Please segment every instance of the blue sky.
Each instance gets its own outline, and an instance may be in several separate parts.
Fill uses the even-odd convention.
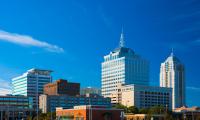
[[[196,0],[141,0],[83,0],[34,0],[1,0],[0,5],[0,70],[1,94],[9,92],[11,78],[21,74],[27,70],[34,67],[39,68],[50,69],[54,71],[53,75],[54,79],[61,78],[76,82],[80,82],[82,87],[89,86],[100,87],[100,77],[101,63],[103,60],[103,56],[107,54],[112,50],[118,46],[119,39],[122,26],[124,30],[126,46],[132,48],[134,51],[150,61],[151,68],[150,71],[150,77],[151,85],[159,85],[159,75],[160,63],[164,61],[169,55],[173,46],[174,54],[185,64],[186,70],[186,88],[187,104],[190,106],[196,105],[200,106],[200,83],[199,79],[200,57],[200,1]]]

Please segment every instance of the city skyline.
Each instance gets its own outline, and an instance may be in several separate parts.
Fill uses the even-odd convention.
[[[85,2],[75,1],[50,2],[40,1],[25,1],[20,2],[14,1],[2,1],[0,9],[0,52],[1,56],[0,63],[0,80],[1,84],[0,87],[2,91],[7,92],[11,87],[11,78],[20,75],[30,68],[37,68],[53,70],[54,79],[63,78],[73,82],[80,82],[82,87],[90,86],[100,88],[101,80],[101,67],[102,57],[118,46],[122,25],[124,30],[126,46],[150,61],[150,85],[159,86],[159,78],[160,64],[170,53],[172,48],[174,48],[174,54],[184,63],[186,70],[186,104],[190,106],[196,105],[200,106],[199,100],[200,92],[198,77],[200,64],[199,62],[200,58],[198,54],[200,50],[199,29],[199,1],[155,1],[128,1],[124,2],[116,1],[115,5],[110,1],[89,1]]]

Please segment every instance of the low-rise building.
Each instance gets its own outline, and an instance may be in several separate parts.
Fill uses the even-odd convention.
[[[66,95],[73,96],[80,95],[80,83],[76,83],[68,82],[69,81],[62,79],[58,79],[60,80],[57,80],[53,83],[49,83],[45,85],[44,86],[44,94],[51,95]]]
[[[73,108],[74,106],[81,105],[98,105],[102,106],[111,107],[111,102],[110,98],[105,98],[102,96],[97,95],[93,94],[90,94],[78,96],[59,95],[48,95],[42,94],[44,95],[40,95],[39,101],[40,105],[39,106],[43,113],[46,113],[51,111],[55,111],[56,109],[56,107],[63,107],[65,109]]]
[[[125,114],[124,118],[125,116],[125,120],[147,120],[151,119],[156,120],[164,120],[164,114],[151,114],[151,116],[150,116],[147,114]]]
[[[185,106],[178,108],[177,108],[172,111],[174,112],[176,117],[180,119],[193,120],[199,120],[200,118],[200,107],[195,106],[193,107],[189,107],[191,108]]]
[[[121,90],[122,102],[123,105],[128,106],[135,106],[140,109],[143,108],[149,108],[155,106],[162,106],[166,108],[171,110],[172,108],[172,89],[170,88],[161,87],[151,86],[137,85],[132,84],[128,85],[124,85]]]
[[[81,88],[80,93],[81,95],[92,94],[96,94],[101,95],[101,90],[97,88],[91,87],[87,87],[85,88]]]
[[[31,97],[23,96],[19,96],[8,95],[4,96],[0,96],[0,118],[1,120],[12,119],[22,119],[22,118],[24,119],[29,115],[33,114],[34,111],[33,106],[33,98]]]
[[[97,106],[86,105],[82,106],[74,106],[74,108],[72,109],[70,109],[56,108],[56,116],[58,120],[68,119],[71,120],[123,120],[123,110],[119,109],[107,108],[103,106]]]
[[[189,107],[184,106],[179,108],[174,109],[174,112],[200,112],[200,107],[194,106],[189,108]]]
[[[126,106],[130,107],[131,106],[135,106],[139,108],[149,108],[155,106],[162,105],[160,106],[166,107],[171,110],[172,108],[172,89],[170,88],[161,87],[153,86],[138,85],[134,84],[130,84],[126,85],[118,84],[117,87],[117,93],[116,91],[111,93],[110,97],[111,99],[111,103],[117,104],[119,103]]]

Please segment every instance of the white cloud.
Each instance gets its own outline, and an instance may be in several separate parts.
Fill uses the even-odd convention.
[[[193,42],[200,44],[200,39],[196,40]]]
[[[33,37],[26,35],[22,35],[15,33],[11,33],[1,30],[0,31],[0,41],[5,41],[21,45],[27,46],[31,46],[43,48],[51,52],[55,52],[59,53],[64,52],[64,49],[56,45],[53,45],[46,42],[40,41],[36,39],[33,38]]]
[[[0,95],[12,94],[11,93],[11,86],[9,81],[4,80],[0,78]]]
[[[0,88],[10,88],[11,84],[10,86],[10,81],[5,80],[0,78]]]
[[[191,90],[200,91],[200,88],[199,87],[189,86],[185,88],[187,88],[187,89]]]
[[[0,95],[2,95],[11,94],[11,89],[0,88]]]
[[[200,39],[197,39],[190,42],[191,47],[192,46],[199,46],[200,44]]]

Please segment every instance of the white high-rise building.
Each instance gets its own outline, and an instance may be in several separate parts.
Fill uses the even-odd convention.
[[[36,103],[38,103],[38,96],[41,94],[43,94],[43,86],[46,84],[51,82],[52,80],[51,72],[53,71],[48,70],[34,69],[30,69],[22,75],[14,78],[12,80],[12,94],[15,95],[19,95],[28,96],[33,98],[34,107],[36,107]]]
[[[122,32],[120,40],[120,44],[118,48],[117,48],[109,54],[105,56],[104,55],[104,60],[102,63],[101,79],[102,87],[102,95],[105,97],[110,97],[111,94],[117,92],[118,90],[117,88],[118,84],[132,84],[145,85],[149,85],[149,62],[138,55],[132,50],[129,48],[125,47],[124,43],[124,39],[123,32]]]
[[[160,72],[160,87],[169,87],[173,89],[172,92],[172,109],[173,109],[184,106],[185,104],[185,79],[184,66],[177,57],[174,56],[173,53],[173,51],[170,56],[164,61],[166,62],[161,63]]]

